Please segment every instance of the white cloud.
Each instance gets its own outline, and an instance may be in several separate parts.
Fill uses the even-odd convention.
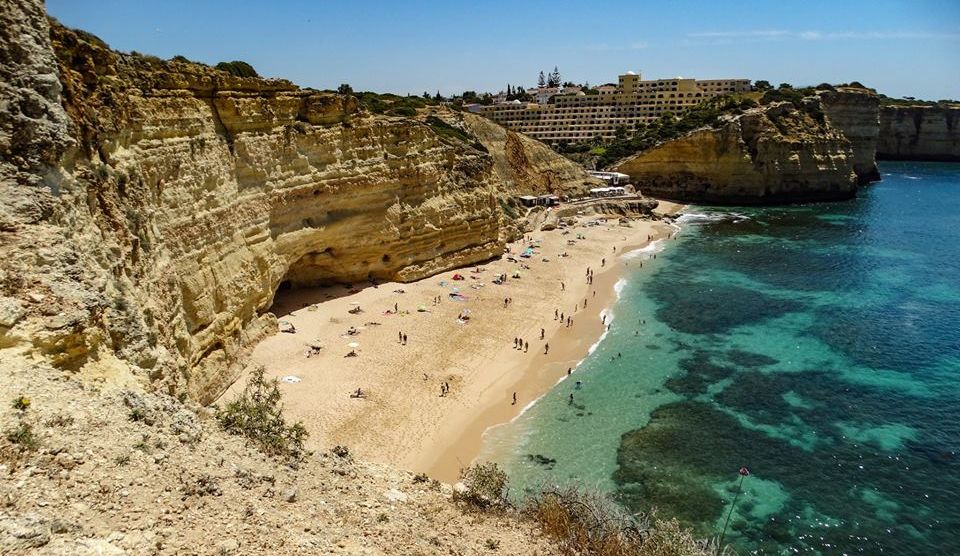
[[[635,42],[625,45],[612,45],[604,43],[585,46],[585,50],[602,52],[636,50],[644,49],[648,47],[648,43],[644,42]]]
[[[794,31],[780,30],[744,30],[742,31],[727,31],[691,33],[686,36],[693,38],[720,39],[735,39],[751,41],[766,40],[805,40],[809,41],[826,40],[960,40],[960,32],[954,33],[903,31],[861,31],[827,32],[815,30]]]

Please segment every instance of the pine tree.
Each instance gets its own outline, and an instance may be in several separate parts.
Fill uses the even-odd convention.
[[[545,76],[543,71],[540,71],[538,79],[538,87],[542,88],[546,86],[546,81]]]
[[[438,89],[437,92],[434,98],[434,100],[439,101],[443,100],[443,98]]]
[[[556,65],[554,69],[548,76],[547,83],[549,87],[559,87],[562,83],[561,79],[560,74]]]
[[[506,89],[507,96],[511,96],[513,94],[512,91],[511,85],[508,82]]]

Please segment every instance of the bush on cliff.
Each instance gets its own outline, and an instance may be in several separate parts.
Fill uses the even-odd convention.
[[[696,539],[688,529],[684,529],[676,520],[651,519],[643,515],[628,513],[608,496],[597,492],[586,491],[573,487],[554,487],[544,489],[527,500],[522,511],[537,524],[545,535],[556,540],[565,554],[574,555],[619,556],[705,556],[717,554],[716,547],[710,542]]]
[[[229,433],[245,437],[255,443],[267,454],[298,459],[307,453],[304,446],[308,434],[301,421],[289,426],[285,421],[282,413],[281,396],[276,379],[270,380],[265,379],[264,367],[258,367],[253,372],[241,395],[227,404],[225,408],[217,411],[217,419],[224,430]]]
[[[436,116],[431,115],[426,118],[425,123],[431,127],[433,131],[442,137],[453,138],[468,144],[478,150],[487,152],[487,149],[476,138],[465,131],[457,127],[451,125]]]
[[[237,77],[259,77],[259,75],[251,65],[243,61],[233,61],[229,62],[220,62],[214,67],[217,69],[228,73]]]
[[[507,507],[508,481],[507,474],[495,463],[489,462],[475,464],[461,471],[460,481],[464,488],[454,491],[455,500],[462,501],[475,508],[486,509],[493,507]]]

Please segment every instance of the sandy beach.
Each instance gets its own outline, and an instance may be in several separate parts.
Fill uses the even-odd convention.
[[[479,452],[484,430],[514,418],[525,406],[548,390],[585,356],[604,330],[601,312],[613,302],[615,284],[626,264],[641,264],[619,256],[673,232],[668,224],[653,220],[632,220],[627,228],[617,220],[583,216],[575,227],[534,233],[508,246],[510,252],[500,259],[482,265],[450,271],[413,283],[387,283],[280,291],[272,310],[281,322],[281,330],[292,324],[296,333],[281,332],[262,341],[252,353],[252,363],[265,366],[268,376],[280,379],[287,418],[303,421],[310,433],[309,445],[318,451],[342,444],[362,458],[417,471],[451,483]],[[244,376],[222,397],[227,400],[243,388]],[[677,212],[681,207],[663,202],[657,212]],[[514,338],[521,338],[530,349],[514,349]],[[500,274],[508,275],[505,284],[493,283]],[[520,256],[531,245],[534,253],[528,259]],[[592,285],[587,282],[587,267],[594,271]],[[350,397],[359,387],[364,397]]]

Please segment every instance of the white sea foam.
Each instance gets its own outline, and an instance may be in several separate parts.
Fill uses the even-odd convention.
[[[628,260],[639,258],[641,258],[645,260],[649,258],[654,254],[663,251],[665,244],[665,239],[659,239],[650,242],[646,246],[632,250],[622,255],[622,258]]]
[[[749,220],[749,217],[743,214],[732,212],[723,212],[701,213],[688,212],[683,214],[675,220],[676,222],[683,223],[693,223],[716,222],[728,220],[739,222]]]
[[[636,249],[622,255],[621,258],[629,259],[643,256],[647,257],[664,249],[665,239],[658,239],[641,248]],[[586,356],[575,364],[571,369],[571,375],[564,374],[557,381],[554,386],[555,387],[577,372],[582,363],[595,351],[608,335],[610,329],[605,326],[599,338],[588,348]],[[619,301],[628,282],[626,278],[620,278],[614,285],[615,296],[613,304],[601,311],[601,318],[606,315],[605,324],[608,325],[613,322],[615,316],[611,306]],[[549,391],[528,402],[521,408],[520,412],[507,423],[498,424],[487,428],[482,434],[482,438],[486,438],[487,434],[493,430],[514,422],[522,416],[531,408],[537,404]],[[678,231],[682,228],[678,225],[671,224]]]

